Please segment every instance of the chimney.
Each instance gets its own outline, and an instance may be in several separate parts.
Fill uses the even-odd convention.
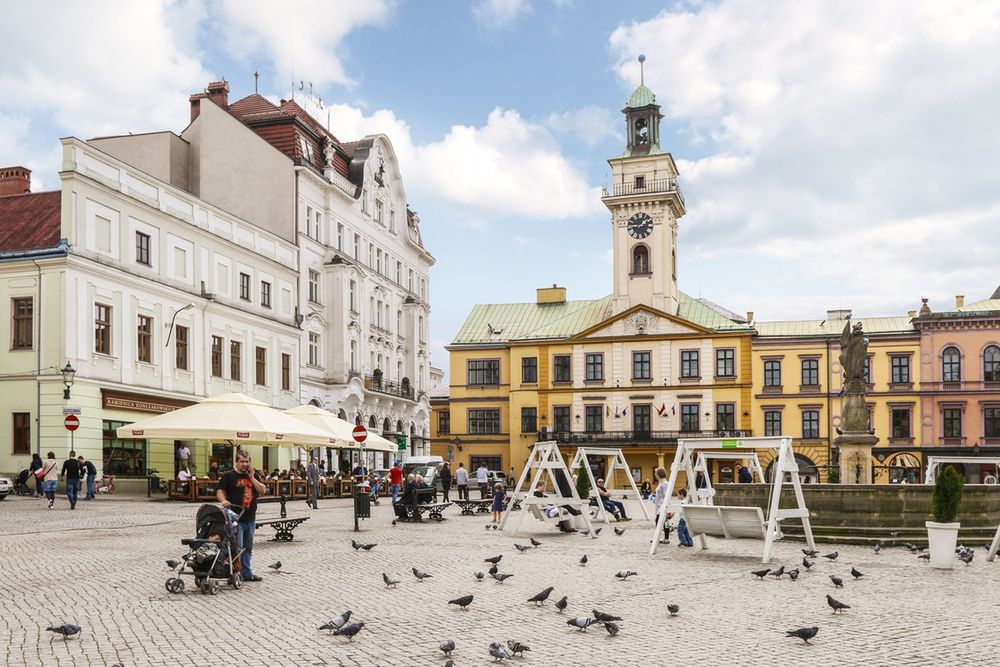
[[[193,94],[189,97],[190,107],[190,121],[194,121],[198,116],[200,112],[200,103],[202,99],[210,99],[224,109],[228,109],[228,95],[229,89],[228,82],[223,79],[222,81],[213,82],[209,83],[205,92]]]
[[[955,308],[958,309],[963,307],[964,306],[964,302],[965,296],[963,295],[956,295],[955,300]]]
[[[31,170],[21,166],[12,166],[14,167],[0,168],[0,196],[20,195],[30,193],[30,178]]]
[[[827,310],[827,321],[850,320],[853,313],[851,309],[836,309],[836,310]]]
[[[747,311],[746,314],[746,321],[748,324],[753,323],[754,319],[754,311]]]
[[[207,93],[198,93],[190,96],[189,100],[190,104],[190,121],[193,122],[198,116],[200,112],[200,101],[208,97]]]
[[[536,291],[536,302],[538,305],[549,304],[558,304],[566,302],[566,288],[553,284],[551,288],[538,288]]]

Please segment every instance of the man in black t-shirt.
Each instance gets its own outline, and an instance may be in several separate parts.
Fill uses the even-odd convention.
[[[95,499],[94,490],[97,471],[93,462],[86,460],[84,456],[80,455],[78,459],[80,467],[80,472],[81,480],[86,477],[86,491],[85,500]]]
[[[255,529],[255,516],[258,497],[266,491],[266,487],[259,480],[247,453],[241,450],[236,454],[235,469],[227,472],[222,475],[217,486],[217,500],[224,507],[235,506],[243,509],[237,528],[237,549],[243,549],[240,562],[243,581],[262,581],[261,577],[253,574],[251,562]]]
[[[71,510],[75,510],[75,506],[78,498],[81,470],[79,461],[77,460],[75,451],[70,451],[68,459],[63,464],[60,475],[60,479],[65,478],[66,484],[66,494],[70,504]]]

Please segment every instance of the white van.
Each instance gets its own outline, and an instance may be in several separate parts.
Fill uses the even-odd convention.
[[[440,456],[411,456],[404,461],[402,468],[404,480],[411,473],[419,474],[424,477],[425,483],[429,486],[435,486],[440,488],[439,472],[444,463],[444,459]]]

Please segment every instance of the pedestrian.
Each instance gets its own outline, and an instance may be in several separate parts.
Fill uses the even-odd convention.
[[[654,506],[657,517],[658,516],[662,506],[666,500],[666,495],[668,486],[667,479],[667,470],[663,467],[658,467],[655,471],[654,475],[657,482],[657,487],[654,498]],[[670,528],[670,521],[672,514],[667,512],[663,526],[664,532],[664,537],[661,542],[669,544]]]
[[[86,491],[85,500],[90,500],[94,499],[95,483],[97,471],[96,466],[90,461],[85,459],[84,455],[80,455],[78,459],[81,469],[81,476],[86,476]]]
[[[187,445],[187,443],[183,441],[179,441],[178,446],[175,450],[175,460],[177,472],[178,472],[183,468],[187,468],[190,472],[191,468],[190,463],[191,452]]]
[[[400,493],[402,481],[402,473],[399,460],[395,460],[392,467],[389,471],[389,478],[391,493],[391,502],[394,506],[396,504]]]
[[[318,501],[320,478],[320,468],[318,464],[318,458],[313,456],[306,470],[306,477],[308,481],[309,491],[309,496],[306,503],[311,506],[313,510],[318,509]]]
[[[216,493],[217,500],[223,507],[238,506],[244,510],[239,517],[237,527],[237,549],[242,551],[240,562],[240,571],[244,581],[258,582],[263,580],[260,576],[253,574],[251,562],[253,549],[253,540],[256,526],[255,519],[258,497],[267,491],[265,485],[258,479],[247,452],[241,450],[236,453],[235,469],[225,472],[220,478]]]
[[[677,533],[679,541],[678,547],[693,547],[693,541],[688,530],[682,507],[679,513],[679,519],[677,527]],[[677,493],[678,500],[682,506],[689,503],[686,489],[682,488]]]
[[[37,497],[44,497],[43,486],[43,479],[44,475],[40,476],[36,475],[36,471],[43,469],[43,463],[38,453],[34,453],[32,456],[32,460],[29,469],[35,481],[36,493]]]
[[[753,479],[752,474],[748,468],[741,465],[742,464],[737,463],[736,465],[738,473],[738,483],[752,483]]]
[[[66,487],[66,494],[70,504],[70,509],[74,511],[78,498],[81,468],[78,460],[77,460],[75,451],[70,451],[68,459],[63,464],[59,477],[61,479],[65,477]]]
[[[486,499],[488,497],[489,487],[489,472],[484,462],[481,462],[476,472],[477,483],[478,483],[480,490],[482,499]]]
[[[454,475],[458,490],[458,494],[459,500],[469,500],[468,486],[469,478],[468,470],[465,470],[464,463],[460,462],[458,467]]]
[[[450,502],[449,498],[449,494],[452,483],[452,473],[448,462],[444,462],[440,472],[440,476],[443,495],[443,502]]]
[[[615,517],[617,521],[630,521],[631,519],[626,516],[623,503],[612,499],[610,493],[606,488],[604,479],[597,479],[596,485],[599,498],[605,510],[611,512]]]
[[[643,499],[648,500],[652,494],[652,486],[650,481],[647,479],[642,482],[640,489],[640,493]]]
[[[59,477],[57,470],[57,463],[54,452],[51,451],[47,453],[47,458],[43,466],[43,491],[48,501],[48,508],[53,508]]]
[[[505,497],[504,486],[498,482],[494,486],[494,493],[492,505],[493,515],[493,523],[499,523],[503,509],[503,504]]]

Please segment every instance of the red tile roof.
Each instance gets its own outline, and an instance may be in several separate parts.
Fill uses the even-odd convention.
[[[58,246],[60,238],[61,208],[61,191],[53,191],[0,197],[0,252],[9,252],[54,247]]]

